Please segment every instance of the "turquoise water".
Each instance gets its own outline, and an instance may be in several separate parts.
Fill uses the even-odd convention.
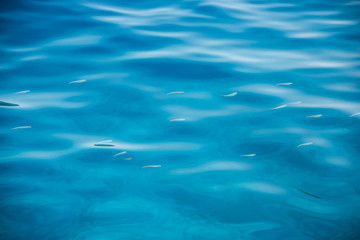
[[[69,1],[18,0],[3,2],[0,12],[0,100],[1,140],[0,177],[0,240],[107,240],[139,239],[174,240],[356,240],[360,234],[360,101],[359,1],[304,0],[298,1],[203,0],[199,1],[119,1],[111,0]]]

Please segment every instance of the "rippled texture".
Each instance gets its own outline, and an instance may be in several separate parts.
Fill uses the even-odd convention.
[[[3,2],[1,9],[0,63],[1,161],[0,238],[8,240],[101,240],[138,239],[271,240],[356,240],[360,233],[360,157],[360,100],[359,1],[312,0],[296,1],[207,0],[173,1],[118,1],[14,0]]]

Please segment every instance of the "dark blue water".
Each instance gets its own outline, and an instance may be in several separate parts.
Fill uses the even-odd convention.
[[[323,0],[284,1],[210,0],[169,1],[157,0],[117,1],[14,0],[2,2],[0,10],[0,114],[1,119],[0,200],[0,240],[121,240],[126,239],[183,240],[356,240],[360,235],[360,52],[359,1]]]

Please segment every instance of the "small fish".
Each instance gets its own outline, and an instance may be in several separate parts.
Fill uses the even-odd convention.
[[[324,116],[321,114],[317,114],[319,115],[314,115],[308,116],[305,118],[318,118]]]
[[[26,90],[22,91],[16,92],[13,94],[21,94],[30,92],[30,90]]]
[[[105,143],[97,143],[99,144],[94,144],[94,146],[103,147],[113,147],[116,145]]]
[[[309,143],[304,143],[297,146],[298,148],[304,146],[312,145],[314,143],[311,142],[307,142]]]
[[[21,129],[28,129],[33,127],[30,126],[20,126],[12,128],[12,130]]]
[[[298,188],[294,188],[301,192],[313,197],[320,199],[321,199],[321,197],[310,193]]]
[[[148,165],[146,166],[141,167],[143,168],[157,168],[163,166],[161,165]]]
[[[122,152],[118,153],[113,156],[114,157],[128,153],[125,151]]]
[[[355,113],[353,114],[349,117],[353,117],[359,115],[360,115],[360,113]]]
[[[299,104],[304,103],[302,101],[298,101],[296,102],[292,102],[288,104]]]
[[[177,94],[181,94],[185,92],[183,91],[172,91],[174,92],[170,92],[165,95]]]
[[[279,106],[271,109],[274,109],[272,110],[284,108],[288,106],[286,105],[281,105]]]
[[[67,84],[81,83],[86,82],[86,80],[82,79],[83,80],[78,80],[70,82]]]
[[[100,143],[109,143],[113,141],[111,140],[106,140],[99,142]]]
[[[185,121],[185,119],[173,119],[168,122],[184,121]]]
[[[132,160],[132,158],[123,158],[123,160]]]
[[[12,103],[1,101],[0,102],[0,106],[6,106],[10,107],[15,106],[21,106],[18,104]]]
[[[286,82],[288,83],[281,83],[275,84],[281,86],[286,86],[294,84],[290,82]]]
[[[221,95],[219,96],[228,97],[232,97],[237,95],[239,93],[236,92],[231,93],[226,95]]]
[[[240,156],[247,157],[252,157],[257,155],[255,154],[248,154],[246,155],[242,155]]]

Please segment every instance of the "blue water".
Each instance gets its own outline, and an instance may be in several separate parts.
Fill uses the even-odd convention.
[[[325,0],[282,1],[220,0],[146,1],[82,0],[14,0],[2,2],[0,13],[0,93],[1,147],[0,170],[0,240],[118,240],[122,239],[187,240],[354,240],[360,236],[360,88],[359,1]]]

